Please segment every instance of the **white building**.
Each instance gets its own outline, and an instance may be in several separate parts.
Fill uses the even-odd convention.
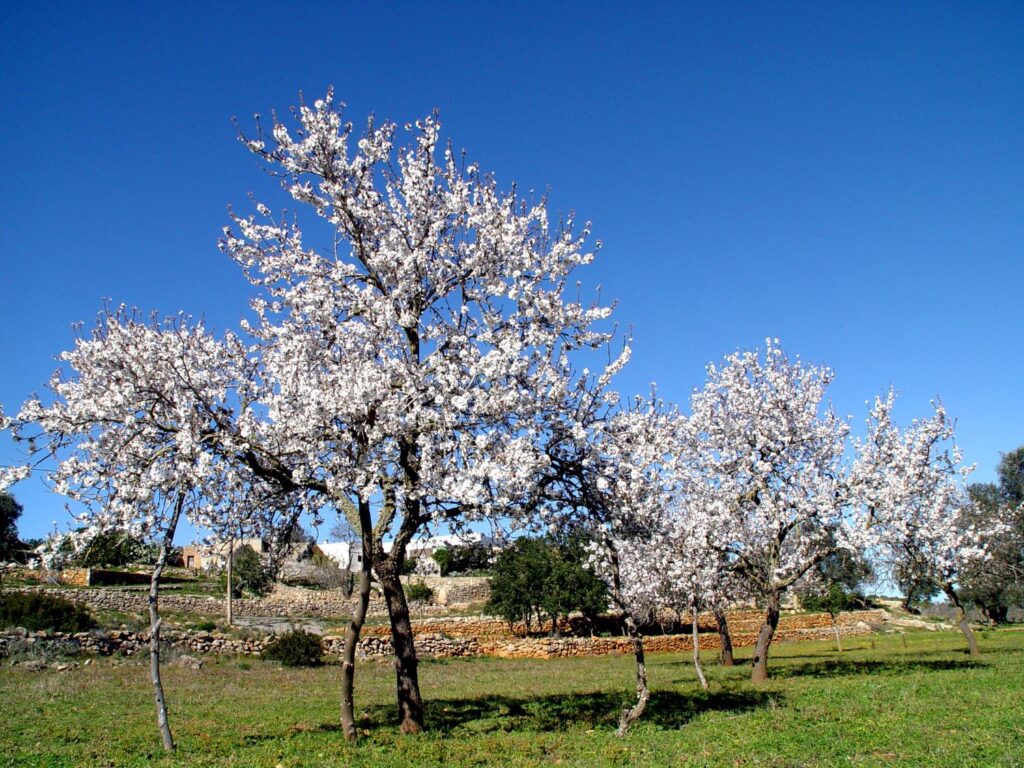
[[[500,548],[498,541],[492,537],[477,531],[461,534],[452,534],[412,540],[407,548],[406,558],[413,561],[430,558],[437,550],[445,548],[472,546],[495,550]],[[326,555],[334,560],[340,567],[354,572],[360,570],[362,559],[361,542],[319,542],[316,546]],[[382,545],[385,552],[390,552],[394,542],[386,541]]]
[[[362,561],[362,550],[360,542],[320,542],[315,545],[325,555],[335,561],[342,570],[356,571],[360,570]]]

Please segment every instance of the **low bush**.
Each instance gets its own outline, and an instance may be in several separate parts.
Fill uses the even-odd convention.
[[[31,631],[79,632],[94,628],[96,623],[88,611],[80,606],[64,599],[41,593],[6,592],[0,594],[0,627],[22,627]]]
[[[304,667],[319,666],[322,662],[322,647],[321,640],[318,635],[300,630],[293,630],[279,636],[269,643],[261,656],[265,659],[280,662],[284,667]]]
[[[406,590],[407,599],[411,602],[429,602],[433,597],[433,590],[423,582],[414,582],[409,584]]]

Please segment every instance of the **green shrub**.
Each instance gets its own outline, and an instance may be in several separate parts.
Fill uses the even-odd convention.
[[[216,629],[216,623],[212,621],[202,621],[196,624],[196,628],[200,631],[206,632],[210,632]]]
[[[442,547],[433,552],[432,559],[438,564],[442,577],[455,573],[465,574],[476,573],[489,573],[492,566],[492,554],[490,548],[476,544],[468,544],[464,545],[456,545],[449,548]]]
[[[318,635],[300,630],[293,630],[279,636],[269,643],[261,656],[265,659],[280,662],[284,667],[304,667],[319,666],[322,662],[322,647],[321,640]]]
[[[433,590],[423,582],[418,581],[409,584],[406,590],[406,595],[409,601],[416,602],[429,602],[433,597]]]
[[[581,611],[592,626],[598,615],[607,609],[608,594],[605,584],[583,565],[587,554],[586,542],[572,539],[559,543],[549,538],[523,538],[518,539],[498,556],[493,568],[490,598],[484,611],[503,618],[511,625],[519,621],[524,622],[528,632],[533,631],[535,620],[538,627],[551,620],[552,632],[557,633],[559,619],[565,619],[573,611]]]
[[[441,547],[433,552],[432,559],[438,564],[441,576],[447,576],[452,569],[452,556],[450,551],[446,548]]]
[[[95,627],[96,623],[87,610],[80,606],[58,597],[36,592],[30,593],[8,592],[0,594],[0,627],[21,627],[33,631],[43,630],[65,632],[75,632],[84,631]]]
[[[273,584],[273,575],[265,565],[257,552],[247,544],[236,548],[233,553],[232,582],[232,596],[238,598],[242,597],[243,591],[247,591],[257,596],[261,596],[269,592]],[[219,581],[221,590],[226,592],[226,569],[221,572]]]

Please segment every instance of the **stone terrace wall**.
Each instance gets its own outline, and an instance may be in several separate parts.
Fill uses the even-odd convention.
[[[524,638],[501,638],[452,637],[438,632],[417,632],[415,639],[417,654],[422,657],[457,657],[480,656],[545,659],[632,653],[630,640],[624,637]],[[31,645],[56,642],[71,643],[85,652],[107,655],[118,654],[132,656],[148,653],[148,633],[127,631],[59,633],[8,633],[0,636],[0,657],[20,643]],[[269,636],[238,638],[207,632],[164,632],[166,645],[179,652],[206,654],[260,655],[270,640]],[[644,642],[647,653],[681,653],[693,650],[691,635],[649,635]],[[834,635],[831,626],[815,626],[814,615],[788,617],[812,619],[806,627],[792,626],[777,633],[776,640],[830,639]],[[882,610],[849,614],[839,628],[843,636],[870,634],[870,621],[881,618]],[[385,637],[369,636],[360,641],[358,648],[361,657],[389,658],[392,654],[391,640]],[[324,652],[330,655],[341,655],[345,638],[326,635],[323,639]],[[717,649],[719,644],[716,633],[699,634],[699,648],[706,650]],[[753,632],[733,636],[734,645],[740,647],[753,645],[756,636]]]
[[[47,582],[79,587],[88,587],[92,582],[92,570],[88,568],[67,568],[54,571],[30,568],[23,565],[10,563],[0,563],[0,576],[10,576],[31,581]]]
[[[256,617],[278,616],[287,617],[348,618],[355,609],[355,599],[344,595],[340,590],[314,590],[277,584],[272,592],[261,599],[240,598],[233,601],[233,611],[237,616]],[[424,581],[434,592],[433,605],[413,604],[412,609],[415,614],[441,613],[449,607],[486,601],[490,593],[488,579],[479,577],[406,577],[404,581]],[[148,610],[147,595],[140,590],[113,588],[81,588],[72,590],[52,590],[53,594],[68,600],[102,609],[129,612],[144,612]],[[205,615],[219,615],[225,612],[224,600],[218,597],[176,594],[173,590],[161,590],[160,605],[168,610]],[[375,590],[371,595],[368,616],[387,616],[386,604]],[[77,587],[88,582],[88,569],[76,569],[74,573],[63,571]],[[19,591],[48,591],[49,587],[42,585],[38,587],[21,587]]]
[[[233,599],[233,611],[237,616],[258,617],[274,616],[297,617],[343,617],[351,615],[354,605],[353,601],[339,592],[322,592],[279,585],[276,590],[263,599]],[[44,587],[23,587],[17,591],[42,591],[64,599],[101,609],[128,612],[147,612],[148,598],[145,592],[119,589],[88,588],[69,590],[57,590]],[[223,598],[162,592],[159,599],[162,609],[201,615],[220,615],[226,612]],[[371,614],[386,615],[383,600],[371,599]]]
[[[402,577],[402,581],[407,585],[416,582],[421,582],[432,589],[434,593],[434,602],[441,605],[452,606],[486,602],[490,597],[490,586],[488,577],[474,577],[470,576],[454,577],[427,576],[414,575]]]
[[[438,617],[418,619],[412,622],[414,634],[439,634],[456,638],[476,638],[481,640],[524,638],[527,634],[525,625],[520,622],[513,625],[511,631],[507,622],[493,617]],[[763,612],[750,610],[729,611],[728,620],[734,645],[742,646],[737,639],[750,639],[749,645],[754,645],[753,640],[763,621]],[[832,625],[831,617],[827,614],[788,614],[781,617],[775,637],[778,638],[785,634],[809,630],[826,629],[831,631]],[[886,614],[883,610],[844,612],[836,617],[839,627],[850,627],[862,622],[879,623],[883,621]],[[585,621],[575,619],[560,622],[560,630],[566,634],[587,635]],[[717,626],[711,613],[698,617],[698,625],[700,633],[714,633],[717,642]],[[364,626],[363,636],[388,636],[390,632],[389,626]],[[648,635],[645,642],[655,639],[663,635]]]

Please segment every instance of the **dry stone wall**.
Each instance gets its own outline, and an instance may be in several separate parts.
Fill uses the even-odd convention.
[[[632,653],[632,645],[627,637],[505,638],[452,637],[438,632],[419,633],[415,637],[417,654],[423,658],[486,656],[509,658],[549,659]],[[148,633],[130,631],[58,633],[16,631],[0,635],[0,657],[19,647],[50,643],[70,644],[88,654],[133,656],[148,653]],[[271,636],[239,638],[213,632],[165,632],[163,638],[167,647],[182,653],[242,655],[259,656],[264,650]],[[681,653],[692,651],[692,636],[675,634],[647,636],[644,643],[647,653]],[[390,638],[373,635],[362,639],[357,647],[360,657],[388,658],[393,654]],[[828,639],[833,636],[833,628],[813,626],[808,628],[793,628],[777,633],[778,640]],[[840,631],[843,636],[867,634],[872,631],[868,621],[840,624]],[[344,643],[343,636],[325,636],[322,640],[325,654],[341,655]],[[718,634],[703,633],[699,635],[700,648],[705,650],[718,649]],[[734,646],[753,646],[756,634],[734,635]]]
[[[340,592],[319,591],[278,585],[273,592],[261,599],[241,598],[232,601],[233,613],[238,616],[255,617],[277,616],[282,617],[318,617],[327,618],[352,616],[354,601]],[[78,603],[100,609],[127,612],[144,612],[148,610],[148,595],[140,590],[92,588],[60,590],[43,587],[21,587],[18,591],[42,591]],[[160,604],[162,609],[206,616],[223,615],[226,610],[225,601],[221,598],[197,595],[184,595],[161,591]],[[371,599],[369,615],[386,616],[386,605],[375,593]]]
[[[10,563],[0,563],[0,576],[10,576],[31,581],[36,581],[80,587],[89,587],[92,582],[92,570],[88,568],[67,568],[60,570],[52,570],[30,568],[23,565]]]
[[[484,627],[499,622],[450,620],[446,622],[414,622],[416,651],[420,657],[463,657],[484,655],[496,657],[546,659],[632,653],[631,643],[627,637],[572,637],[554,638],[483,635],[454,636],[438,629],[442,623],[448,626],[458,625],[458,631],[469,632],[475,624]],[[69,643],[88,653],[132,656],[148,652],[148,633],[127,631],[67,633],[55,633],[15,631],[0,635],[0,656],[19,645],[43,643]],[[167,647],[183,653],[245,655],[261,655],[272,636],[233,637],[217,632],[188,631],[163,633]],[[830,639],[834,632],[828,615],[805,614],[782,617],[776,640]],[[841,614],[837,623],[842,636],[871,634],[873,624],[881,623],[886,615],[884,611],[862,611]],[[645,650],[649,653],[684,653],[692,650],[692,636],[687,634],[645,636]],[[374,629],[358,645],[358,654],[364,658],[386,658],[392,655],[391,640]],[[343,636],[325,636],[322,640],[325,654],[341,655],[344,643]],[[752,647],[757,632],[743,631],[732,634],[734,647]],[[718,649],[719,645],[717,633],[703,632],[698,635],[700,648],[706,650]]]
[[[233,611],[237,616],[254,617],[296,617],[345,618],[351,616],[355,607],[355,599],[347,596],[340,590],[319,590],[276,584],[272,592],[260,599],[244,598],[233,600]],[[148,611],[148,596],[142,589],[108,588],[88,588],[89,569],[69,569],[59,573],[68,580],[62,582],[83,588],[71,590],[52,590],[53,594],[68,600],[101,609],[128,612]],[[440,614],[451,608],[486,601],[490,593],[488,579],[479,577],[406,577],[405,581],[423,581],[435,592],[432,604],[413,604],[412,611],[419,615]],[[204,615],[219,615],[225,613],[224,599],[218,597],[176,594],[173,590],[163,589],[160,596],[161,607],[169,610]],[[386,604],[375,590],[371,595],[368,616],[387,616]],[[42,585],[37,587],[22,587],[20,591],[45,591],[52,588]]]
[[[490,587],[489,578],[468,576],[456,577],[449,577],[418,575],[401,577],[406,586],[411,583],[420,582],[429,587],[434,593],[433,601],[438,604],[453,607],[486,602],[490,597]]]

